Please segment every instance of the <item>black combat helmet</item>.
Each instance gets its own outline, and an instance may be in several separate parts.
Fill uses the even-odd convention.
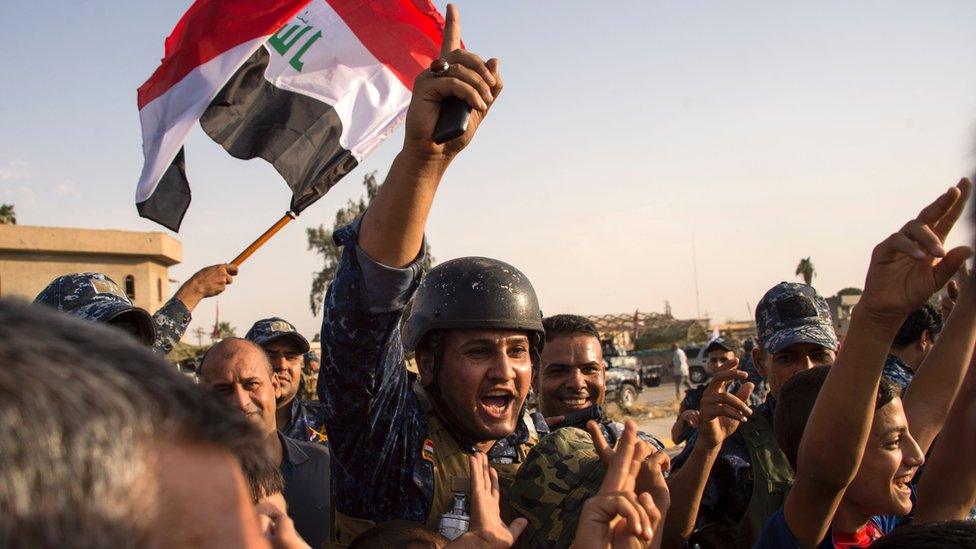
[[[433,331],[456,329],[509,329],[529,332],[534,352],[540,353],[544,339],[542,316],[535,291],[525,274],[509,264],[493,259],[481,257],[462,257],[442,263],[426,274],[414,297],[411,311],[403,327],[402,336],[404,347],[409,351],[414,351],[427,334]]]

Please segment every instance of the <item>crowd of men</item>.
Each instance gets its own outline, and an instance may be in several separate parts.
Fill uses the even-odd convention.
[[[456,10],[449,6],[441,65],[418,76],[407,116],[404,146],[365,214],[334,235],[343,252],[325,298],[321,361],[292,323],[277,317],[258,319],[243,338],[223,338],[202,356],[196,385],[162,358],[185,331],[195,305],[230,285],[237,267],[219,264],[199,271],[154,316],[134,306],[112,280],[98,273],[68,274],[50,283],[32,304],[0,299],[0,545],[14,547],[577,547],[976,547],[976,527],[968,520],[976,500],[976,282],[964,269],[971,249],[944,247],[973,190],[967,179],[945,191],[873,249],[861,298],[843,341],[837,339],[825,299],[805,283],[773,283],[756,307],[757,340],[740,358],[738,346],[720,337],[707,345],[709,381],[698,388],[689,384],[687,357],[674,347],[675,391],[685,391],[671,436],[685,447],[671,460],[661,441],[628,423],[613,422],[604,411],[605,367],[598,331],[586,318],[571,313],[544,317],[534,288],[522,270],[494,258],[466,257],[446,261],[424,273],[424,232],[444,170],[473,138],[503,88],[498,62],[461,49]],[[472,108],[466,133],[442,145],[431,140],[442,99],[458,97]]]

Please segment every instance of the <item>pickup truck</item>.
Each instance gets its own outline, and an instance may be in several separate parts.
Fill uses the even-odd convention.
[[[606,383],[606,401],[616,401],[623,410],[630,410],[645,385],[653,387],[659,385],[661,381],[660,372],[656,369],[643,367],[638,356],[629,355],[623,350],[618,348],[608,341],[601,342],[607,367],[605,379]]]
[[[615,401],[624,411],[630,411],[637,398],[643,389],[640,373],[636,368],[610,366],[608,365],[605,376],[606,392],[605,397],[606,401]]]

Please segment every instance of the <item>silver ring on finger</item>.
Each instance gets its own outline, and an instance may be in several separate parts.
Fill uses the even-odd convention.
[[[450,69],[451,65],[448,61],[443,58],[438,58],[431,62],[431,64],[428,69],[431,75],[435,77],[441,77],[446,75]]]

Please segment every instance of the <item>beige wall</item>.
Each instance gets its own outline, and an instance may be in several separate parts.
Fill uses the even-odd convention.
[[[0,251],[0,297],[19,296],[31,300],[55,278],[64,274],[79,272],[100,272],[110,277],[124,289],[126,276],[133,276],[135,284],[135,305],[153,313],[171,296],[166,268],[148,260],[140,260],[124,257],[116,258],[85,254],[67,256],[52,254],[34,254]],[[160,279],[163,293],[161,301],[158,293],[158,286]]]
[[[79,272],[99,272],[111,277],[124,291],[126,276],[133,276],[135,295],[134,304],[153,313],[171,296],[168,279],[168,267],[181,261],[181,244],[166,234],[154,232],[145,233],[109,230],[90,230],[4,225],[0,225],[0,297],[18,296],[31,300],[55,278],[64,274]]]

